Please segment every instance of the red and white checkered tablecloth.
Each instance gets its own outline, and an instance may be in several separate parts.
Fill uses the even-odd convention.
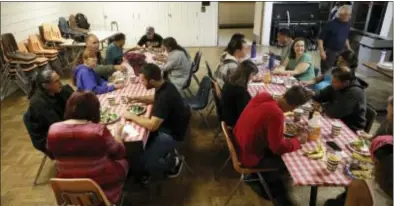
[[[98,95],[97,96],[101,104],[101,108],[105,108],[109,105],[107,100],[107,96],[114,95],[116,100],[114,101],[118,104],[115,106],[111,106],[109,111],[115,113],[122,118],[117,122],[113,124],[108,125],[108,128],[113,135],[120,124],[129,124],[137,131],[138,135],[134,136],[126,136],[124,139],[125,142],[131,142],[142,141],[144,146],[146,144],[148,135],[149,133],[147,129],[140,126],[132,122],[126,121],[122,116],[127,109],[126,104],[122,104],[121,100],[121,96],[134,96],[132,97],[143,96],[154,95],[154,89],[146,90],[144,86],[140,83],[132,84],[128,78],[125,86],[123,89],[113,91],[109,93]],[[144,115],[146,117],[150,117],[152,109],[152,105],[148,105],[147,110]],[[132,69],[128,63],[124,63],[129,70],[129,74],[133,74]]]
[[[351,156],[351,152],[345,145],[349,143],[357,138],[357,135],[342,122],[339,120],[331,119],[323,114],[321,120],[321,139],[323,143],[327,141],[333,141],[343,150],[342,157],[343,160],[335,172],[331,172],[327,170],[325,160],[312,160],[302,155],[304,151],[314,149],[317,145],[317,141],[310,141],[303,145],[300,150],[282,155],[282,158],[293,180],[293,185],[306,186],[345,186],[349,184],[351,180],[344,174],[344,165],[347,163]],[[259,84],[252,84],[248,86],[249,93],[253,96],[260,92],[268,92],[272,94],[274,92],[285,93],[286,89],[283,85],[267,84],[269,85]],[[331,125],[333,121],[338,121],[342,123],[342,130],[339,136],[334,138],[331,137]],[[301,120],[305,123],[307,120],[306,116]],[[275,78],[285,78],[276,76]]]

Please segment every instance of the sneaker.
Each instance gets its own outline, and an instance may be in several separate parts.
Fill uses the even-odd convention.
[[[176,157],[176,162],[177,162],[179,163],[175,165],[174,168],[169,171],[167,175],[169,178],[173,178],[178,177],[182,169],[183,165],[183,161],[180,160],[179,156]]]
[[[141,177],[141,182],[144,186],[145,185],[149,184],[151,180],[151,176],[145,176]]]

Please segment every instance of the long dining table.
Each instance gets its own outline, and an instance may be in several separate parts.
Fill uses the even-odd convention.
[[[358,138],[356,134],[345,125],[342,121],[335,119],[329,117],[323,113],[321,116],[321,133],[320,140],[323,144],[328,141],[334,141],[342,150],[342,160],[335,172],[330,172],[326,167],[325,157],[320,160],[313,160],[303,155],[303,152],[307,150],[311,150],[317,147],[319,141],[308,141],[307,143],[303,144],[301,149],[290,153],[283,154],[281,157],[287,168],[293,181],[294,186],[311,186],[309,206],[315,206],[317,202],[318,187],[327,187],[331,186],[336,187],[344,187],[348,185],[351,180],[348,176],[344,174],[344,167],[349,161],[351,157],[351,152],[345,145]],[[277,84],[271,83],[267,84],[261,83],[251,83],[248,87],[249,93],[254,96],[261,92],[267,92],[271,94],[275,93],[284,94],[287,88],[282,84]],[[340,135],[334,138],[331,135],[331,124],[335,121],[340,122],[342,129]],[[272,78],[275,78],[284,80],[289,77],[272,75]],[[264,64],[259,66],[261,71],[267,70],[267,66]],[[304,123],[308,121],[308,117],[304,115],[301,120]]]

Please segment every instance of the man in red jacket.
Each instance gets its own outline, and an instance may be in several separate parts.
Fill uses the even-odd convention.
[[[300,86],[292,86],[279,100],[274,100],[269,93],[261,93],[256,96],[250,101],[241,114],[237,122],[233,131],[235,138],[235,142],[238,148],[239,158],[244,167],[267,168],[279,168],[285,170],[285,165],[279,156],[285,153],[292,152],[301,148],[300,144],[305,142],[298,137],[289,139],[283,138],[284,116],[285,112],[291,111],[307,102],[311,97],[311,93]],[[280,187],[280,182],[277,182],[278,172],[270,174],[263,173],[271,189],[278,190]],[[271,191],[274,197],[283,194],[283,187],[280,191]],[[273,174],[275,178],[267,177]],[[286,205],[291,204],[286,201]],[[284,196],[279,199],[284,199]]]

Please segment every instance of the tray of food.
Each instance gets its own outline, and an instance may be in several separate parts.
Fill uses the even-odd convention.
[[[106,124],[106,125],[115,123],[117,121],[120,119],[120,115],[119,117],[116,113],[110,112],[107,110],[100,112],[100,123],[102,124]]]
[[[145,113],[146,111],[146,106],[139,104],[133,104],[129,106],[127,110],[127,111],[132,113],[136,115],[140,115]]]

